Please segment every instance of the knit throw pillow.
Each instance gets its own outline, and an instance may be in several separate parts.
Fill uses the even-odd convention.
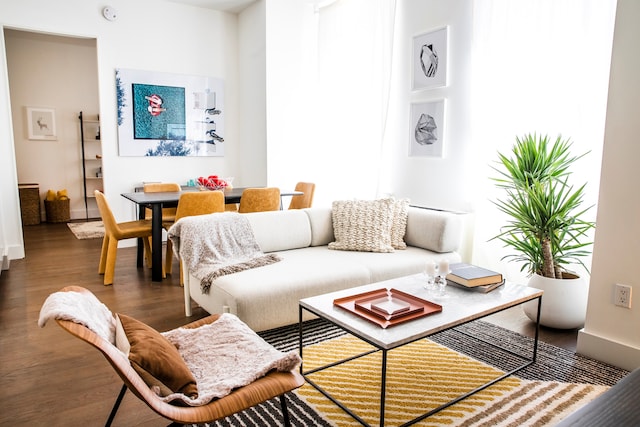
[[[409,199],[400,199],[394,201],[392,207],[392,216],[391,239],[391,246],[395,249],[406,249],[407,246],[403,239],[406,232],[406,228],[409,206]]]
[[[393,214],[393,199],[380,199],[378,200],[358,200],[334,201],[332,205],[332,217],[335,241],[328,244],[329,249],[340,250],[376,252],[393,252],[394,249],[391,244],[391,233]]]

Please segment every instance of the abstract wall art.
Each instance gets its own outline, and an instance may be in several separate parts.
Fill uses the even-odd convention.
[[[412,90],[417,90],[429,88],[443,87],[447,85],[448,33],[448,27],[445,27],[413,37],[412,48]]]
[[[410,113],[410,135],[409,156],[443,157],[444,151],[444,127],[445,101],[444,99],[435,101],[411,104]]]
[[[222,80],[210,77],[194,76],[126,69],[116,69],[116,83],[118,110],[118,139],[120,156],[224,156],[224,91]]]

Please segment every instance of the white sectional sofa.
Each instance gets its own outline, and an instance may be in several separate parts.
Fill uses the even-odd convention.
[[[296,323],[299,319],[298,301],[303,298],[421,272],[429,258],[436,261],[445,258],[454,263],[461,260],[458,252],[462,231],[462,221],[458,214],[413,207],[409,207],[405,235],[406,249],[387,253],[346,251],[329,249],[328,244],[334,240],[331,207],[288,210],[244,214],[249,221],[257,242],[264,253],[277,253],[283,260],[272,264],[234,273],[215,279],[208,294],[202,294],[199,280],[190,273],[188,267],[184,266],[184,279],[185,311],[187,316],[191,316],[191,299],[209,313],[229,312],[235,314],[253,329],[259,331]]]

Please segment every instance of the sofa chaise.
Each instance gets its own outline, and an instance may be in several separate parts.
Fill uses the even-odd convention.
[[[248,221],[261,251],[267,254],[277,254],[282,260],[271,264],[229,274],[217,278],[212,282],[207,294],[202,292],[200,282],[183,262],[185,310],[187,316],[191,315],[191,299],[209,313],[229,312],[236,315],[256,331],[260,331],[297,323],[299,319],[298,300],[312,296],[403,276],[423,272],[428,258],[437,261],[445,259],[452,263],[461,261],[458,251],[462,233],[462,221],[459,214],[415,207],[407,207],[405,232],[402,245],[407,248],[387,253],[329,249],[329,244],[335,241],[332,207],[315,207],[298,210],[287,210],[242,214]]]

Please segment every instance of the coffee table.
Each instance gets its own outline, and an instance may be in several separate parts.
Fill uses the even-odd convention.
[[[382,352],[380,403],[380,426],[384,426],[387,364],[387,354],[390,350],[524,303],[533,300],[538,301],[538,314],[534,339],[532,344],[531,355],[522,355],[507,349],[501,349],[523,360],[522,364],[485,384],[402,425],[407,426],[422,420],[491,385],[534,363],[537,355],[540,309],[543,291],[525,286],[508,283],[488,293],[475,292],[451,286],[446,287],[446,297],[440,297],[433,291],[427,291],[424,287],[427,277],[423,274],[417,274],[308,298],[299,301],[299,351],[303,361],[300,370],[306,381],[364,426],[370,425],[311,379],[308,375],[375,352]],[[334,300],[382,288],[399,290],[423,299],[442,305],[442,311],[392,326],[384,328],[345,309],[334,305]],[[307,371],[304,368],[303,345],[304,326],[303,319],[305,310],[343,329],[350,334],[372,345],[376,349],[352,357]],[[496,349],[502,348],[491,344]]]

